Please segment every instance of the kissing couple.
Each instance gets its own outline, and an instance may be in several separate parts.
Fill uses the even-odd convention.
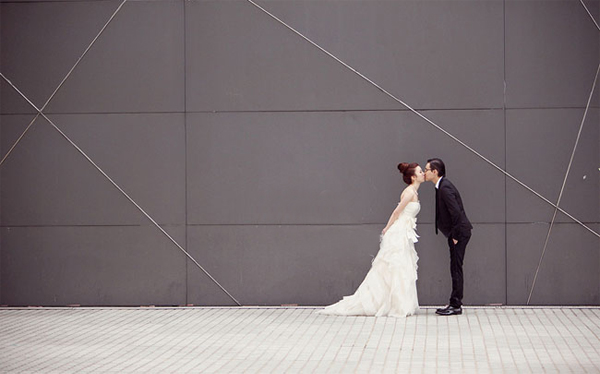
[[[416,228],[417,216],[420,210],[420,204],[418,192],[421,183],[428,181],[434,184],[436,191],[435,232],[441,231],[448,241],[452,287],[449,303],[446,307],[437,309],[436,314],[446,316],[462,314],[463,284],[463,261],[466,247],[470,239],[472,226],[466,215],[459,192],[447,177],[444,162],[437,157],[428,160],[424,170],[416,163],[399,163],[398,168],[404,181],[408,186],[402,191],[399,202],[382,231],[380,248],[368,273],[353,295],[343,297],[340,301],[316,312],[321,314],[340,315],[405,317],[416,313],[419,308],[416,284],[418,256],[414,246],[418,239]]]

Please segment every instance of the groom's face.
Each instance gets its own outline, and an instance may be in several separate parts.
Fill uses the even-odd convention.
[[[427,163],[425,169],[425,181],[429,181],[433,182],[433,181],[435,177],[434,171],[431,168],[431,167],[430,163]]]

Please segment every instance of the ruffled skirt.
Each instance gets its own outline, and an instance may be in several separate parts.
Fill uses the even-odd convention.
[[[340,301],[317,312],[321,314],[344,315],[404,317],[415,313],[419,309],[416,285],[417,275],[417,264],[418,258],[414,245],[418,237],[415,232],[416,224],[416,219],[407,217],[401,217],[393,224],[383,237],[378,254],[372,262],[372,266],[365,278],[353,295],[345,297]]]

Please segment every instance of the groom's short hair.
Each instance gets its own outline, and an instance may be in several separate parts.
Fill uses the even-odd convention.
[[[445,176],[445,165],[443,161],[441,159],[437,158],[433,158],[426,161],[429,163],[431,169],[439,171],[438,172],[438,176],[441,176],[439,177]]]

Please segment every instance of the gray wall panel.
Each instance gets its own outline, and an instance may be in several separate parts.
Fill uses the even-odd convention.
[[[186,57],[186,80],[187,111],[278,110],[377,109],[398,109],[401,105],[382,94],[378,90],[302,39],[289,31],[246,1],[195,1],[186,3]]]
[[[476,305],[500,303],[506,304],[506,286],[505,233],[505,224],[474,224],[472,235],[465,254],[464,265],[464,297],[463,302],[467,305]],[[440,233],[437,237],[434,233],[434,225],[418,223],[419,242],[415,245],[419,256],[418,269],[418,287],[419,301],[421,305],[440,305],[447,304],[451,293],[450,256],[446,238]]]
[[[35,104],[41,108],[85,50],[91,41],[95,37],[119,3],[118,1],[56,2],[44,1],[45,2],[15,4],[7,3],[0,4],[1,10],[0,33],[2,37],[0,60],[3,75],[10,80]],[[2,98],[1,113],[30,113],[35,111],[3,79],[0,85],[0,94]]]
[[[354,292],[370,268],[371,261],[378,251],[378,236],[383,224],[377,225],[310,226],[193,226],[188,229],[189,237],[188,250],[212,276],[243,304],[274,305],[295,303],[303,305],[319,305],[332,303]],[[505,303],[505,284],[504,225],[476,225],[465,259],[465,304]],[[446,303],[450,295],[451,285],[447,240],[441,235],[435,237],[433,224],[418,224],[419,242],[415,245],[419,256],[419,270],[418,289],[421,305],[438,305]],[[207,305],[231,305],[233,301],[192,264],[188,264],[189,288],[189,303]]]
[[[581,107],[586,105],[598,64],[598,43],[594,41],[598,34],[598,30],[583,7],[579,2],[563,1],[506,1],[506,105],[511,108],[552,107]],[[598,15],[598,2],[590,2],[589,7],[593,14]]]
[[[556,204],[584,113],[583,109],[534,109],[530,110],[507,110],[507,171],[552,202]],[[583,175],[596,175],[598,140],[598,121],[597,110],[588,114],[578,146],[576,156],[572,165],[569,182],[565,187],[563,208],[568,208],[568,212],[580,220],[589,221],[598,221],[597,203],[599,186],[597,178],[583,179]],[[554,208],[511,180],[507,185],[507,219],[511,222],[522,222],[551,221]]]
[[[184,58],[183,1],[133,1],[125,4],[120,12],[62,88],[48,107],[48,111],[64,113],[107,112],[180,112],[184,110]]]
[[[0,95],[2,99],[0,103],[0,112],[5,113],[28,113],[35,114],[36,110],[15,90],[2,78],[0,81]],[[11,102],[11,105],[5,105],[6,102]]]
[[[116,222],[130,224],[145,222],[140,213],[89,163],[43,119],[38,119],[11,154],[0,172],[5,181],[2,198],[6,204],[2,211],[4,224],[12,225],[69,224],[112,224]],[[141,114],[134,115],[51,115],[50,119],[151,216],[160,223],[175,224],[185,224],[185,151],[184,114]],[[4,116],[2,155],[6,153],[30,121],[29,115]]]
[[[418,161],[424,166],[428,157],[437,156],[447,160],[449,177],[455,181],[465,196],[470,217],[475,221],[496,222],[504,220],[504,176],[491,171],[485,163],[444,134],[411,113],[400,112],[340,113],[248,113],[188,114],[188,217],[190,223],[237,224],[309,223],[313,224],[385,222],[404,185],[395,166],[402,161]],[[500,111],[459,111],[453,112],[426,113],[468,143],[478,145],[490,159],[503,165],[503,138],[502,115]],[[425,220],[433,221],[433,207],[427,207],[424,212]],[[433,201],[433,186],[429,185],[424,197]],[[485,196],[480,195],[481,190],[488,192]],[[223,209],[231,205],[236,209]],[[478,178],[483,173],[487,178]]]
[[[503,2],[494,0],[478,1],[425,1],[413,0],[391,1],[292,1],[267,0],[258,2],[299,31],[415,108],[441,109],[446,108],[500,108],[503,104],[503,57],[504,51],[503,18]]]
[[[161,233],[152,226],[122,227],[14,227],[2,229],[2,289],[3,303],[11,305],[65,305],[70,304],[93,305],[146,305],[150,304],[185,305],[185,256]],[[168,227],[169,233],[181,242],[184,237],[184,227]]]
[[[0,174],[2,181],[2,225],[32,225],[133,224],[146,223],[145,219],[137,209],[115,188],[44,119],[38,119],[3,165]],[[17,138],[30,121],[30,116],[9,116],[4,118],[2,125],[3,141],[2,154],[6,153],[5,149],[12,144],[6,141]]]
[[[600,209],[597,208],[600,203],[600,164],[600,125],[599,113],[597,109],[590,109],[588,113],[589,119],[586,120],[573,159],[561,201],[560,207],[584,222],[596,222],[600,221]],[[568,222],[573,222],[570,218],[561,214],[557,217],[559,221]],[[560,181],[561,185],[564,179],[564,175]],[[574,144],[570,147],[573,148]]]
[[[149,214],[160,223],[171,224],[185,224],[185,118],[183,114],[138,114],[132,115],[55,115],[49,116],[76,144]],[[112,222],[113,217],[103,217],[103,222]]]
[[[598,239],[591,235],[583,228],[576,224],[560,223],[553,226],[552,232],[537,279],[535,288],[531,300],[531,304],[560,304],[565,305],[596,304],[600,303],[600,284],[598,280],[600,252],[598,246]],[[509,276],[507,284],[508,303],[513,305],[526,304],[543,248],[549,225],[545,224],[533,223],[535,224],[512,224],[507,227],[507,263]],[[591,225],[597,233],[599,225]]]
[[[428,128],[427,133],[413,145],[416,150],[423,150],[425,154],[424,162],[431,157],[439,157],[445,162],[447,178],[451,180],[459,190],[468,216],[472,222],[481,223],[492,223],[505,222],[505,176],[487,162],[441,131],[433,127],[419,118],[417,122],[419,129]],[[505,168],[505,142],[503,113],[498,109],[488,111],[428,111],[423,113],[446,131],[501,168]],[[422,216],[429,222],[433,222],[435,210],[433,184],[427,182],[424,186],[431,197],[421,195],[421,200],[427,197]]]
[[[1,260],[2,254],[2,234],[0,229],[0,303],[1,305],[3,299],[2,294],[2,258]],[[4,116],[0,115],[0,143],[1,145],[2,137],[2,129],[3,117]],[[1,174],[0,175],[0,195],[1,193],[2,181]],[[2,207],[1,198],[0,199],[0,212],[2,211]],[[1,18],[1,13],[2,11],[0,6],[0,8],[0,16]],[[1,215],[0,213],[0,227],[1,225]],[[1,42],[1,37],[0,39],[0,44]],[[0,65],[0,70],[1,68],[1,63]]]
[[[190,223],[347,223],[384,221],[393,201],[397,201],[402,183],[396,168],[401,152],[398,142],[408,145],[406,129],[386,123],[385,117],[390,119],[406,117],[403,113],[377,114],[370,118],[363,114],[321,113],[243,113],[245,114],[188,115],[188,195]],[[236,209],[222,209],[230,205]],[[372,131],[376,126],[380,131]]]
[[[258,0],[260,4],[412,106],[461,141],[443,133],[244,0],[143,0],[127,2],[49,106],[49,116],[209,271],[244,304],[328,304],[356,290],[378,248],[378,236],[404,186],[395,166],[401,161],[424,162],[433,155],[446,160],[448,176],[460,190],[468,215],[475,227],[465,260],[465,304],[524,303],[554,209],[462,145],[468,146],[554,202],[557,198],[600,58],[600,34],[579,1],[456,0],[418,1]],[[45,121],[39,118],[0,170],[0,304],[159,304],[234,305],[232,301]],[[52,91],[118,5],[120,1],[0,1],[0,70],[39,105]],[[559,213],[533,299],[534,304],[600,304],[600,243],[597,237]],[[600,227],[600,123],[597,87],[560,205],[597,231]],[[419,294],[421,305],[446,304],[450,290],[449,260],[444,237],[433,235],[434,186],[427,182],[419,191],[422,208],[419,218]],[[32,109],[0,78],[0,154],[4,155],[32,119]],[[584,0],[595,18],[600,18],[600,1]]]
[[[465,294],[464,302],[471,305],[480,305],[501,303],[506,305],[506,282],[507,276],[505,247],[506,249],[506,228],[504,224],[475,224],[472,233],[472,237],[468,245],[464,260]],[[449,282],[447,298],[449,299],[451,288]],[[447,251],[448,269],[449,273],[449,255]]]
[[[293,303],[304,305],[318,305],[332,302],[353,291],[359,285],[370,266],[373,257],[377,252],[379,244],[378,237],[383,225],[315,226],[309,225],[261,226],[244,225],[240,226],[192,226],[188,228],[189,251],[231,294],[244,304],[275,305]],[[230,300],[201,273],[190,267],[188,271],[189,277],[189,301],[195,304],[232,304]]]

